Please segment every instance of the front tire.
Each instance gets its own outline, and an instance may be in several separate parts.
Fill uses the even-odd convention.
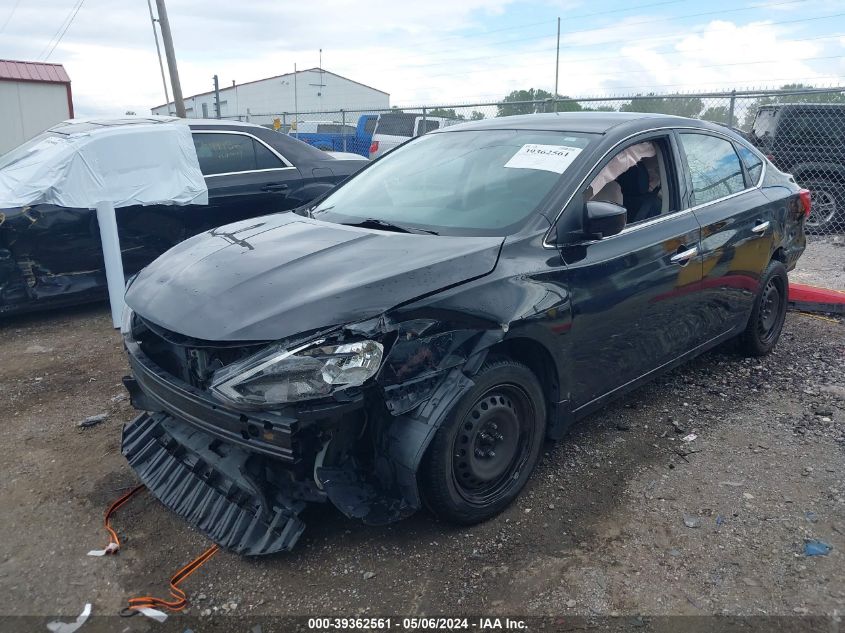
[[[755,299],[750,318],[745,331],[739,339],[741,349],[748,356],[763,356],[771,352],[778,340],[785,320],[788,298],[788,279],[786,269],[780,261],[772,260],[762,274],[760,289]]]
[[[421,486],[426,506],[441,519],[463,525],[479,523],[500,513],[521,492],[537,463],[545,435],[546,414],[544,394],[536,377],[525,365],[504,359],[486,362],[474,377],[475,385],[458,403],[449,414],[429,446],[420,472]]]

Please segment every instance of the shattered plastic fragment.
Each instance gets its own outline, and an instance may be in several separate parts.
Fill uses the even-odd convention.
[[[696,434],[691,433],[680,439],[685,442],[689,442],[693,441],[697,438]]]
[[[137,609],[137,611],[146,616],[158,622],[163,622],[168,618],[167,614],[161,611],[148,607],[142,607]]]
[[[99,557],[117,552],[120,546],[116,543],[112,542],[107,545],[107,547],[101,550],[90,550],[86,555],[91,556]]]
[[[66,623],[58,621],[54,621],[47,623],[47,628],[53,633],[73,633],[81,627],[87,620],[91,612],[91,603],[86,603],[82,612],[73,623]]]
[[[804,547],[804,554],[807,556],[824,556],[828,554],[832,548],[828,544],[818,540],[806,541]]]

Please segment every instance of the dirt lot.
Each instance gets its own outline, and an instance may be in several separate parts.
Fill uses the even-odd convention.
[[[845,323],[791,312],[777,351],[763,360],[744,360],[727,347],[708,354],[582,422],[565,441],[550,445],[525,494],[498,519],[466,530],[440,524],[424,513],[388,528],[368,528],[323,507],[308,514],[309,527],[294,553],[250,560],[222,551],[186,583],[194,614],[459,614],[830,614],[845,611]],[[101,523],[103,508],[136,480],[119,453],[120,426],[133,416],[119,381],[126,370],[118,334],[111,328],[105,307],[96,306],[0,323],[0,517],[0,587],[5,598],[0,614],[76,616],[89,601],[97,614],[116,613],[129,597],[150,592],[165,596],[168,576],[206,547],[208,541],[145,494],[133,500],[115,521],[126,543],[118,557],[92,558],[85,553],[106,543]],[[818,539],[833,547],[827,556],[804,556],[807,539]],[[80,419],[107,412],[108,420],[90,428],[77,427]],[[691,442],[681,441],[689,432],[699,436]]]

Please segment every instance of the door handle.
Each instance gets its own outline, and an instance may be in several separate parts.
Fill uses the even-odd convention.
[[[767,230],[770,225],[770,221],[764,221],[766,222],[761,222],[755,225],[751,230],[754,234],[763,234]]]
[[[262,191],[267,192],[279,192],[287,190],[290,186],[286,184],[269,184],[262,187]]]
[[[678,252],[670,258],[671,263],[676,263],[684,265],[699,252],[696,246],[688,249]]]

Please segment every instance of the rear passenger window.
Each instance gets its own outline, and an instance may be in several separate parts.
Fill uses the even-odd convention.
[[[253,171],[257,169],[266,169],[279,168],[284,166],[277,156],[272,153],[269,149],[249,136],[241,134],[193,133],[193,139],[201,172],[205,175],[211,175],[238,172]]]
[[[759,181],[763,166],[762,159],[755,153],[743,145],[737,145],[738,153],[748,172],[750,179],[748,186],[756,186]]]
[[[256,169],[267,169],[280,168],[285,166],[276,155],[260,142],[253,140],[256,159]]]
[[[681,133],[680,136],[692,180],[693,194],[692,205],[700,205],[745,190],[745,185],[740,162],[731,142],[717,137],[696,133]]]

